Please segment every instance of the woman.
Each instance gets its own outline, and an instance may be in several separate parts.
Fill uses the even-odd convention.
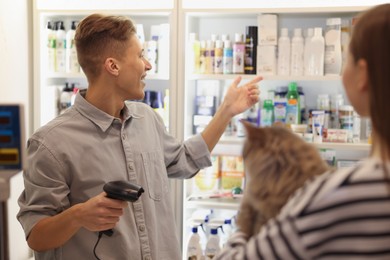
[[[390,4],[384,4],[371,9],[360,16],[351,39],[348,60],[343,73],[343,83],[350,102],[361,116],[370,117],[372,122],[373,140],[371,155],[353,169],[341,169],[335,173],[322,175],[299,191],[284,207],[278,216],[267,223],[256,236],[250,237],[239,231],[232,236],[224,249],[215,259],[364,259],[390,259],[390,124],[389,120],[390,110],[389,100],[390,94]]]

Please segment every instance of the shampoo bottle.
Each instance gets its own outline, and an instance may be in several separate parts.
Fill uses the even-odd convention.
[[[341,45],[341,18],[330,18],[326,20],[325,43],[325,75],[340,75],[341,71],[342,62]]]
[[[199,73],[200,59],[200,42],[197,38],[197,34],[195,33],[190,33],[189,38],[189,43],[188,50],[190,54],[190,63],[189,61],[190,67],[190,73],[198,74]]]
[[[235,36],[235,41],[233,45],[233,74],[243,74],[244,72],[244,61],[245,49],[245,45],[243,41],[243,35],[239,33],[236,33]]]
[[[47,65],[48,69],[50,72],[54,72],[55,70],[56,62],[55,58],[56,42],[56,35],[54,30],[50,21],[48,21],[46,29],[47,45]]]
[[[324,39],[322,35],[322,28],[316,27],[314,30],[314,34],[312,38],[307,42],[307,46],[305,46],[305,75],[312,76],[324,76],[324,62],[325,44]]]
[[[223,72],[223,42],[220,40],[216,40],[215,45],[215,49],[214,66],[214,73],[217,74],[222,74]]]
[[[278,66],[277,71],[278,75],[287,76],[291,75],[290,74],[290,59],[291,47],[291,43],[290,39],[288,35],[288,29],[286,28],[282,28],[281,31],[281,35],[279,39],[278,40],[278,63],[277,61]]]
[[[66,34],[66,72],[69,72],[76,73],[80,71],[80,68],[77,57],[77,53],[74,39],[75,35],[76,23],[75,21],[72,21],[71,28]]]
[[[226,40],[224,41],[223,58],[223,74],[232,74],[233,72],[233,51],[230,40]]]
[[[294,35],[291,42],[291,75],[294,76],[302,76],[303,74],[303,62],[304,44],[304,40],[302,36],[302,29],[300,28],[295,28],[294,31]]]
[[[63,22],[64,21],[59,21],[56,33],[56,71],[59,72],[66,72],[66,35],[65,28]]]

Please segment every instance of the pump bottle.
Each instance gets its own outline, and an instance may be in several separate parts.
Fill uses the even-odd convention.
[[[65,72],[66,70],[66,35],[65,28],[63,22],[64,21],[59,21],[57,30],[56,35],[56,71],[59,72]]]
[[[66,72],[69,72],[76,73],[80,71],[80,68],[77,57],[77,53],[74,39],[75,35],[76,23],[75,21],[72,21],[71,28],[66,34]]]

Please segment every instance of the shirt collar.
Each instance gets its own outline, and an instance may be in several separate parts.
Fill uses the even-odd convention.
[[[76,96],[74,105],[75,109],[79,111],[82,115],[98,126],[104,133],[116,120],[120,122],[120,119],[112,116],[101,110],[91,104],[85,99],[86,89],[83,89],[78,92]],[[128,121],[131,118],[136,119],[140,119],[144,117],[142,112],[135,108],[135,104],[132,104],[132,102],[125,102],[124,106],[121,112],[123,114],[124,122]]]

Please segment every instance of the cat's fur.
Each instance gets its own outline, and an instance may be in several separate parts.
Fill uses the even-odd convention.
[[[299,188],[302,186],[305,181],[330,169],[328,165],[321,157],[316,147],[306,142],[300,137],[287,128],[282,126],[276,126],[261,128],[254,127],[249,123],[243,122],[247,131],[247,135],[243,150],[244,165],[246,177],[246,182],[243,199],[239,210],[237,222],[238,228],[249,236],[258,233],[262,225],[266,223],[269,219],[276,216],[289,197]]]

